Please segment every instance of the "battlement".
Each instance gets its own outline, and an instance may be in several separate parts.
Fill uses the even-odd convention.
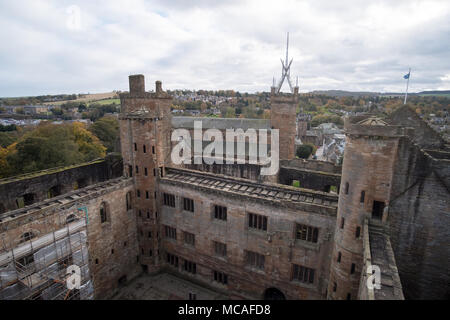
[[[172,98],[170,95],[163,91],[162,86],[162,82],[158,80],[155,83],[155,92],[145,92],[145,77],[141,74],[137,75],[129,75],[129,92],[124,92],[118,95],[122,101],[128,99],[166,99],[171,100]]]

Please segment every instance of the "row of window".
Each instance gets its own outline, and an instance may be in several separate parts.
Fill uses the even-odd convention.
[[[296,239],[297,239],[314,243],[318,242],[319,233],[319,229],[315,227],[300,224],[296,224],[295,235]],[[247,224],[248,228],[253,229],[264,231],[267,231],[268,221],[268,217],[266,216],[252,213],[248,213],[248,222]],[[227,220],[227,208],[219,205],[214,205],[214,218],[221,220]],[[175,197],[173,194],[163,193],[163,205],[175,208]],[[183,209],[186,211],[194,212],[194,200],[187,198],[183,198]]]
[[[138,151],[138,147],[137,143],[134,143],[134,151]],[[143,148],[143,153],[146,153],[147,151],[146,146],[144,143]],[[155,148],[156,147],[152,146],[152,154],[155,154]]]
[[[198,273],[197,272],[197,267],[196,263],[185,259],[182,259],[175,255],[170,253],[166,253],[166,262],[171,265],[177,268],[179,264],[179,260],[183,260],[182,269],[187,272],[194,274]],[[228,275],[222,272],[216,270],[212,270],[212,277],[214,281],[224,284],[228,284]]]
[[[304,283],[313,284],[315,276],[315,270],[314,269],[295,264],[293,264],[292,269],[291,280],[298,281]],[[246,250],[245,253],[246,258],[245,261],[247,266],[258,269],[264,270],[265,256],[258,253]],[[228,275],[222,272],[216,270],[212,270],[213,280],[220,283],[224,284],[228,284]],[[191,273],[196,275],[196,263],[188,260],[183,259],[183,264],[182,266],[183,270]],[[170,253],[166,253],[166,259],[167,263],[177,268],[179,264],[179,258],[175,255]]]

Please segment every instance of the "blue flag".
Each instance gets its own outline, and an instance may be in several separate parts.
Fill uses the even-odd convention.
[[[410,73],[407,74],[402,77],[405,79],[409,79],[410,75]]]

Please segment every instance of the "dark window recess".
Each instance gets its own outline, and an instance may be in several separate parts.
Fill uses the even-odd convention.
[[[150,213],[151,212],[147,211],[147,219],[150,219]]]
[[[351,266],[350,274],[354,274],[355,272],[355,268],[356,266],[353,262]]]
[[[69,214],[71,215],[67,216],[66,221],[67,225],[69,223],[71,223],[78,220],[78,218],[73,214]]]
[[[264,270],[265,258],[265,256],[261,254],[255,252],[249,251],[245,251],[246,261],[247,266],[253,267],[262,270]]]
[[[213,273],[213,277],[214,281],[224,284],[227,284],[228,282],[228,275],[222,272],[216,271],[214,269]]]
[[[195,235],[191,233],[187,232],[184,232],[184,242],[189,245],[194,246],[195,246]]]
[[[333,292],[336,292],[337,290],[337,284],[338,283],[334,282],[333,287]]]
[[[114,254],[114,249],[111,249],[111,254]]]
[[[137,151],[137,145],[138,144],[134,143],[134,150]]]
[[[23,234],[22,234],[20,242],[21,243],[28,241],[34,238],[36,236],[32,233],[34,232],[29,231],[31,232],[26,232]]]
[[[155,148],[156,147],[152,146],[152,153],[155,154]]]
[[[223,220],[227,220],[227,207],[219,206],[220,205],[215,205],[214,208],[214,218],[216,219]]]
[[[197,300],[197,298],[196,293],[194,293],[190,292],[189,295],[189,300]]]
[[[146,191],[146,199],[149,199],[149,191]]]
[[[150,248],[149,252],[149,256],[150,256],[154,255],[152,254],[152,250]]]
[[[296,239],[298,239],[310,242],[317,243],[318,241],[318,237],[319,229],[315,227],[308,226],[306,225],[296,224]]]
[[[361,191],[360,202],[360,203],[364,203],[365,197],[365,191]]]
[[[343,229],[344,228],[345,220],[344,218],[341,218],[341,224],[340,228]]]
[[[341,255],[342,257],[341,252],[338,252],[337,262],[340,263],[341,261]]]
[[[359,227],[356,228],[355,237],[358,238],[360,237],[360,234],[361,228]]]
[[[345,187],[345,194],[348,194],[349,192],[349,184],[350,183],[346,182]]]
[[[380,201],[374,201],[373,203],[372,218],[380,220],[382,219],[384,209],[385,205],[385,203]]]
[[[132,194],[130,190],[126,195],[126,209],[129,210],[132,208],[131,201],[131,196]]]
[[[105,203],[102,203],[100,207],[100,215],[101,223],[103,223],[107,221],[107,214],[106,207]]]
[[[348,293],[347,296],[346,300],[347,298],[347,300],[351,300],[351,293]]]
[[[191,199],[187,198],[183,198],[183,209],[186,211],[194,212],[194,201]]]
[[[171,227],[169,226],[165,226],[165,237],[168,238],[175,239],[176,241],[176,228]]]
[[[227,253],[227,248],[226,244],[219,242],[214,241],[214,250],[215,254],[219,256],[226,257]]]
[[[140,197],[140,191],[138,188],[136,192],[137,193],[137,197]]]
[[[170,207],[175,207],[175,196],[171,194],[164,193],[163,196],[163,204]]]
[[[128,165],[129,175],[129,177],[132,177],[133,176],[132,167],[131,165]]]
[[[145,166],[144,171],[145,176],[148,176],[148,170]]]
[[[163,167],[160,167],[160,176],[163,177],[164,175]]]
[[[99,260],[97,259],[95,259],[95,264],[98,264],[99,262]]]
[[[156,176],[156,171],[154,167],[153,170],[153,176]]]
[[[146,153],[146,145],[143,145],[143,153]]]
[[[141,217],[142,215],[142,214],[141,210],[138,210],[138,216]]]
[[[166,255],[166,259],[167,263],[175,267],[178,267],[178,257],[170,253],[167,253]]]
[[[152,233],[150,230],[148,233],[148,238],[152,238]]]
[[[267,231],[267,217],[265,216],[249,213],[248,216],[248,227],[250,228],[257,229],[265,231]]]
[[[191,272],[189,273],[196,274],[196,263],[186,260],[184,260],[184,264],[183,267],[184,271]]]
[[[20,264],[18,266],[20,269],[21,267],[29,265],[33,263],[34,262],[34,258],[33,254],[30,254],[30,255],[20,258],[16,260],[16,264]]]
[[[141,254],[144,255],[144,250],[145,249],[141,248]]]
[[[136,164],[135,169],[136,176],[139,172],[139,168]]]
[[[314,283],[314,280],[315,270],[313,269],[298,265],[294,264],[293,267],[293,277],[292,275],[293,280],[296,280],[305,283]]]

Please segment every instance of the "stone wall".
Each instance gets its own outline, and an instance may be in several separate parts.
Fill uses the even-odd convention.
[[[0,181],[0,213],[18,209],[22,201],[19,199],[25,196],[24,205],[28,205],[45,200],[52,196],[66,193],[79,188],[83,188],[89,185],[93,184],[121,176],[122,172],[122,162],[120,157],[114,156],[110,156],[104,160],[102,159],[87,163],[67,167],[53,168],[28,174],[2,179]]]
[[[308,210],[300,209],[302,205],[296,206],[288,200],[284,202],[259,199],[244,194],[224,192],[208,186],[212,184],[205,181],[205,187],[199,186],[197,182],[183,183],[191,178],[179,178],[179,182],[166,177],[160,180],[160,196],[159,207],[161,228],[159,234],[162,239],[163,255],[170,253],[179,257],[179,267],[175,268],[166,263],[166,267],[186,276],[191,280],[223,290],[233,298],[263,299],[266,288],[275,288],[281,291],[287,299],[324,299],[327,285],[336,208],[317,205],[317,210],[312,210],[315,205],[311,203]],[[319,228],[318,243],[313,243],[295,239],[295,223],[303,224]],[[307,284],[292,280],[293,263],[316,270],[314,283]],[[255,270],[245,265],[245,249],[265,255],[265,270]],[[257,230],[248,227],[248,213],[263,215],[268,218],[267,231]],[[227,220],[223,221],[214,218],[214,205],[227,206]],[[215,254],[213,240],[227,244],[227,257],[219,257]],[[228,275],[228,285],[213,282],[213,270],[223,272]],[[197,263],[197,271],[195,275],[181,270],[184,259]],[[173,194],[175,198],[175,208],[163,205],[163,193]],[[165,237],[164,225],[176,228],[177,236],[176,240]],[[183,197],[194,200],[194,212],[183,210]],[[184,243],[183,231],[195,234],[195,246]],[[216,179],[219,183],[221,178],[208,175],[202,175],[206,178]],[[239,178],[238,183],[246,183]],[[296,188],[288,188],[289,193]],[[323,196],[318,192],[317,197]]]
[[[450,235],[449,231],[450,221],[450,193],[448,188],[449,182],[450,164],[448,160],[436,160],[426,154],[406,138],[400,141],[394,172],[391,199],[388,219],[392,244],[406,299],[450,299],[449,285],[450,279],[450,262],[448,258],[450,254]]]
[[[88,260],[86,264],[93,282],[94,298],[99,299],[108,298],[119,286],[119,279],[125,282],[137,276],[141,271],[138,254],[136,218],[133,209],[126,211],[126,194],[132,191],[131,179],[119,178],[94,185],[23,208],[5,213],[0,216],[0,236],[2,243],[0,254],[18,246],[23,240],[23,234],[31,232],[33,240],[47,236],[54,231],[65,229],[69,217],[86,220],[88,252]],[[100,221],[100,206],[105,207],[107,218],[105,223]]]

